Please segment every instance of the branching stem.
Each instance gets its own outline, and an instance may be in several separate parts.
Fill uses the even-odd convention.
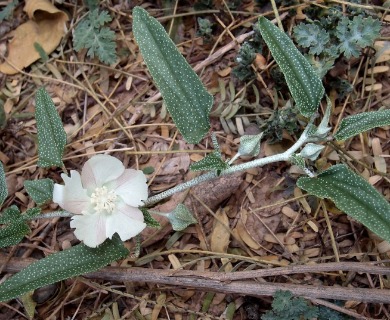
[[[311,126],[313,120],[312,118],[304,131],[301,136],[297,141],[291,148],[280,154],[274,155],[267,157],[255,160],[245,163],[233,166],[227,169],[222,171],[219,176],[217,174],[215,171],[212,171],[204,174],[184,183],[178,185],[170,189],[149,198],[144,202],[145,206],[150,206],[178,192],[180,192],[206,181],[212,180],[218,177],[231,174],[242,171],[252,168],[259,167],[263,166],[267,164],[282,161],[288,161],[290,157],[310,139],[307,133],[308,130]]]

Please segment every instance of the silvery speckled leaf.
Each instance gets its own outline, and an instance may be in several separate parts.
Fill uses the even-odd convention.
[[[54,183],[53,180],[46,178],[47,179],[33,180],[27,180],[24,182],[24,186],[27,192],[32,199],[33,199],[36,204],[41,205],[48,201],[52,200],[53,194]]]
[[[334,136],[336,140],[340,141],[345,140],[361,133],[377,127],[383,126],[390,125],[390,109],[385,110],[375,111],[361,113],[344,118],[341,122],[337,132]]]
[[[302,177],[297,181],[297,186],[302,189],[320,198],[328,198],[332,200],[338,208],[355,219],[360,222],[386,241],[390,241],[390,204],[379,192],[364,179],[350,170],[344,165],[340,164],[331,167],[324,171],[314,178]]]
[[[290,156],[289,161],[294,164],[298,166],[300,169],[304,170],[306,166],[305,165],[305,161],[303,157],[299,154],[294,154]]]
[[[143,214],[144,216],[144,222],[146,223],[147,227],[158,228],[160,227],[160,223],[151,216],[147,208],[139,208]]]
[[[258,21],[258,26],[262,36],[271,51],[272,55],[282,71],[295,102],[299,110],[304,116],[309,117],[315,113],[318,107],[324,93],[324,88],[320,79],[313,68],[304,56],[299,52],[290,38],[283,32],[264,17],[260,17]]]
[[[66,134],[63,128],[63,126],[54,104],[51,98],[44,87],[37,90],[36,97],[36,107],[35,114],[37,127],[38,145],[38,167],[48,167],[52,166],[63,167],[62,157],[66,143]]]
[[[260,142],[263,135],[263,131],[262,133],[255,135],[245,135],[240,137],[240,143],[238,151],[239,154],[245,156],[257,156],[260,152]]]
[[[170,214],[169,212],[168,218],[170,222],[172,225],[173,230],[177,231],[181,231],[188,227],[189,225],[197,223],[197,221],[192,215],[185,205],[181,204],[179,204]]]
[[[18,244],[30,231],[29,225],[26,221],[33,218],[39,214],[41,210],[38,208],[32,208],[27,210],[25,214],[21,214],[18,208],[13,205],[2,212],[0,216],[0,224],[4,225],[0,229],[0,248],[11,246]]]
[[[11,246],[18,244],[24,237],[24,236],[30,232],[30,229],[27,223],[22,219],[20,219],[21,214],[19,210],[15,205],[5,209],[0,217],[0,224],[6,224],[0,228],[0,248]]]
[[[196,74],[178,50],[161,24],[140,7],[133,8],[133,32],[140,49],[145,62],[156,85],[161,93],[168,110],[171,115],[173,120],[186,141],[190,143],[197,143],[203,138],[210,128],[209,114],[213,103],[213,98],[207,91]]]
[[[229,168],[229,164],[223,161],[220,156],[218,152],[212,152],[205,157],[199,161],[195,163],[190,165],[190,170],[194,171],[213,170],[221,171]]]
[[[12,299],[32,290],[72,277],[98,270],[112,262],[127,256],[129,252],[124,246],[118,235],[114,234],[112,240],[108,239],[101,245],[96,248],[91,248],[83,244],[76,245],[71,248],[50,255],[31,264],[21,271],[5,281],[0,286],[0,301],[6,301]]]
[[[321,152],[325,147],[321,145],[311,143],[307,143],[300,153],[298,154],[301,156],[305,159],[309,159],[313,161],[314,161],[317,159]]]
[[[331,101],[327,95],[326,94],[327,104],[327,105],[325,113],[319,126],[318,125],[317,131],[315,135],[319,137],[320,138],[325,138],[328,133],[330,132],[331,128],[329,125],[329,121],[331,113],[332,108],[332,104]]]

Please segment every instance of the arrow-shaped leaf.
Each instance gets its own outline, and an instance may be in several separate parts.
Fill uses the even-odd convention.
[[[27,180],[24,182],[24,186],[26,190],[29,195],[38,205],[41,205],[50,200],[52,200],[54,184],[53,180],[49,179],[41,179],[39,180]]]
[[[16,206],[11,206],[3,211],[0,220],[0,224],[8,224],[0,228],[0,248],[2,248],[18,244],[22,240],[24,236],[30,232],[30,229],[28,225],[24,220],[20,219],[21,214],[19,210]]]
[[[350,170],[344,165],[339,164],[331,167],[314,178],[302,177],[297,181],[297,185],[309,193],[321,198],[328,198],[332,200],[338,208],[355,219],[360,222],[385,240],[390,242],[390,205],[382,195],[364,179]]]
[[[223,161],[218,153],[219,152],[214,151],[199,161],[191,165],[190,166],[190,170],[194,171],[213,170],[221,171],[229,168],[229,164]]]
[[[128,255],[129,251],[124,246],[118,235],[114,235],[112,240],[107,239],[102,245],[97,248],[91,248],[83,244],[80,244],[69,249],[53,254],[30,265],[0,285],[0,301],[6,301],[17,297],[31,290],[72,277],[97,270],[118,259],[123,258]]]
[[[140,209],[144,216],[144,220],[147,226],[150,227],[155,228],[159,228],[161,226],[159,222],[153,218],[147,209],[148,208],[140,208]]]
[[[197,221],[193,216],[186,206],[182,204],[178,204],[178,205],[170,214],[169,212],[168,218],[170,222],[172,225],[173,230],[177,231],[181,231],[188,227],[189,225],[197,223]]]
[[[48,167],[53,166],[62,167],[63,165],[62,158],[66,141],[66,135],[60,118],[57,112],[54,104],[51,98],[45,89],[46,88],[39,88],[36,94],[36,109],[35,113],[37,125],[38,137],[38,166],[43,167]]]
[[[176,47],[160,23],[140,7],[133,8],[133,32],[147,66],[155,82],[163,97],[168,110],[172,116],[173,120],[186,141],[190,143],[197,143],[203,138],[210,128],[209,115],[213,102],[213,98],[206,90],[198,77]]]
[[[390,125],[390,109],[385,110],[375,111],[361,113],[344,118],[341,122],[338,130],[334,137],[337,141],[345,140],[356,135],[374,128],[381,126]]]
[[[296,103],[299,110],[304,116],[309,117],[315,113],[318,107],[324,93],[324,88],[320,79],[313,68],[306,59],[297,49],[291,39],[283,32],[264,17],[259,17],[258,26],[262,36],[267,44],[275,60],[284,74],[287,84]]]

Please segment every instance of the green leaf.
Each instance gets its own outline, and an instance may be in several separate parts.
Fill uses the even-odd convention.
[[[2,211],[0,217],[0,224],[8,224],[13,222],[20,218],[21,213],[17,207],[18,206],[13,205],[8,208]]]
[[[0,22],[2,22],[4,20],[9,19],[12,15],[15,8],[18,4],[18,0],[13,0],[4,7],[0,12]]]
[[[339,47],[339,51],[344,54],[345,58],[350,58],[351,56],[358,57],[360,54],[360,49],[355,41],[352,40],[352,37],[351,32],[349,29],[349,20],[347,17],[343,17],[338,24],[336,28],[336,35],[339,39],[340,42]]]
[[[91,11],[97,8],[98,8],[100,0],[84,0],[83,2],[86,7]]]
[[[21,217],[23,220],[31,220],[33,219],[41,213],[41,209],[37,207],[33,208],[29,208]]]
[[[349,116],[343,119],[340,124],[338,130],[334,136],[336,140],[340,141],[345,140],[361,133],[377,127],[383,126],[390,125],[390,109],[385,110],[360,113],[355,115]]]
[[[323,119],[322,119],[320,124],[317,129],[315,135],[320,138],[324,139],[327,135],[330,132],[331,128],[329,125],[329,121],[332,109],[332,103],[329,97],[326,94],[327,105],[325,113]]]
[[[332,200],[338,208],[355,219],[360,222],[385,240],[390,242],[390,205],[382,195],[364,179],[348,169],[345,165],[335,165],[324,171],[314,178],[302,177],[297,181],[297,185],[309,193],[321,198],[328,198]]]
[[[0,301],[6,301],[17,297],[31,290],[72,277],[95,271],[107,265],[112,262],[127,256],[129,252],[125,247],[117,234],[115,234],[112,240],[107,239],[102,245],[97,248],[93,248],[80,244],[64,251],[58,252],[38,261],[33,263],[0,285]]]
[[[48,201],[52,200],[53,193],[54,183],[51,179],[41,179],[39,180],[27,180],[24,182],[24,186],[26,190],[29,195],[34,201],[36,204],[41,205]]]
[[[289,37],[283,32],[264,17],[260,17],[258,23],[258,27],[274,58],[284,75],[288,86],[300,112],[305,116],[309,117],[315,113],[324,93],[324,88],[320,79],[308,61],[297,49]]]
[[[313,23],[310,24],[301,23],[293,29],[294,35],[297,41],[298,45],[299,45],[305,48],[310,48],[309,53],[318,55],[323,52],[330,39],[328,32],[324,29]]]
[[[142,170],[145,175],[149,175],[153,173],[155,170],[155,168],[151,166],[149,166],[142,169]]]
[[[350,58],[352,56],[359,57],[361,48],[372,45],[375,39],[380,36],[380,31],[381,25],[380,21],[371,17],[365,18],[359,16],[355,16],[352,21],[348,17],[343,17],[338,24],[336,28],[336,35],[338,38],[340,43],[339,47],[339,51],[344,54],[346,58]]]
[[[190,170],[195,171],[212,170],[216,170],[218,171],[227,169],[229,166],[227,163],[222,160],[218,153],[219,152],[212,152],[205,157],[199,161],[191,165],[190,166]]]
[[[325,147],[321,145],[311,143],[307,143],[304,147],[299,154],[299,155],[305,159],[311,159],[309,160],[314,161],[317,159],[321,152]]]
[[[308,301],[301,297],[294,297],[292,293],[288,291],[277,290],[275,293],[273,302],[272,303],[272,309],[263,314],[261,318],[263,320],[307,320],[319,317],[318,316],[318,308],[309,304]]]
[[[0,162],[0,208],[8,195],[8,192],[6,180],[4,169],[2,162]]]
[[[177,231],[181,231],[188,227],[189,225],[197,223],[197,220],[193,217],[191,213],[186,206],[182,204],[178,204],[178,205],[175,209],[175,210],[170,213],[169,212],[168,218],[170,222],[172,225],[173,230]]]
[[[144,220],[147,226],[147,227],[158,228],[160,227],[160,223],[152,217],[147,209],[148,208],[140,208],[140,209],[144,216]]]
[[[11,206],[3,211],[0,220],[0,224],[8,224],[0,229],[0,248],[16,245],[22,240],[24,236],[30,232],[30,229],[27,223],[21,218],[22,216],[19,210],[16,206]]]
[[[305,159],[299,154],[292,154],[289,159],[290,162],[296,165],[303,170],[305,170],[306,166],[305,165]]]
[[[0,229],[0,248],[2,248],[15,245],[19,243],[24,237],[26,235],[30,232],[30,229],[28,225],[25,221],[18,221],[18,222],[8,225]]]
[[[351,22],[350,20],[350,27],[352,38],[358,45],[362,48],[373,45],[375,39],[379,37],[381,28],[381,23],[378,19],[374,19],[370,16],[364,19],[362,16],[355,16]]]
[[[88,49],[87,56],[93,58],[97,56],[99,60],[106,64],[113,64],[117,60],[115,37],[115,32],[107,27],[103,27],[106,23],[111,21],[112,19],[106,10],[99,13],[98,9],[90,11],[90,12],[77,26],[74,31],[73,40],[74,49],[78,52],[84,48]]]
[[[38,42],[34,42],[34,48],[38,53],[40,57],[40,58],[44,63],[48,61],[49,60],[49,56],[48,55],[42,47]]]
[[[263,131],[259,134],[255,135],[244,135],[240,137],[240,143],[238,152],[240,155],[247,156],[257,156],[260,152],[260,141],[263,135]]]
[[[210,129],[209,115],[213,102],[213,98],[207,91],[195,73],[176,47],[160,23],[152,17],[143,9],[139,7],[133,8],[133,32],[147,66],[154,80],[164,99],[166,105],[176,125],[186,141],[190,143],[198,143]]]
[[[329,57],[319,58],[316,56],[307,54],[305,57],[309,62],[314,69],[316,73],[320,79],[324,78],[328,71],[332,69],[334,65],[335,59],[336,58]],[[337,47],[335,50],[336,50],[337,53]]]
[[[37,124],[38,138],[38,166],[43,167],[48,167],[52,166],[63,167],[62,157],[66,143],[66,135],[60,118],[57,112],[54,104],[51,98],[43,86],[36,92],[36,108],[35,115]]]

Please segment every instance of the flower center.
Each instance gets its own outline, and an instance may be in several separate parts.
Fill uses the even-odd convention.
[[[116,203],[117,196],[113,190],[108,190],[105,186],[98,188],[97,187],[91,196],[91,204],[94,205],[94,209],[95,209],[97,213],[109,213],[109,214],[113,213],[116,207]]]

